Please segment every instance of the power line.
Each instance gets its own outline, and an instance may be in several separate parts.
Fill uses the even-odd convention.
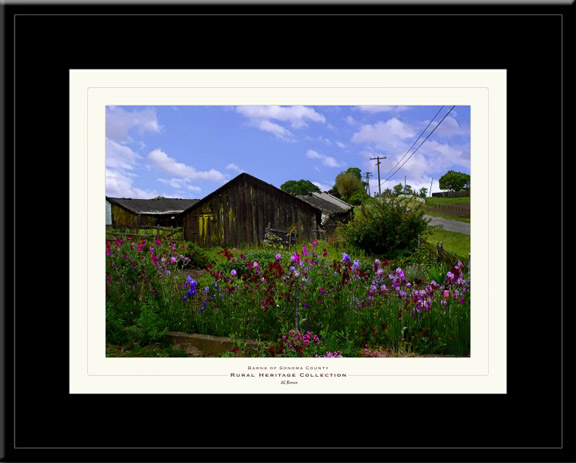
[[[383,182],[387,181],[400,170],[403,166],[418,150],[434,132],[440,125],[453,109],[455,105],[450,108],[450,109],[430,133],[414,151],[394,173]]]
[[[444,107],[445,106],[441,106],[437,113],[435,115],[430,121],[426,127],[419,136],[413,143],[412,145],[397,163],[391,168],[390,172],[399,164],[410,151],[418,141],[424,134],[433,121],[435,120],[438,115]]]

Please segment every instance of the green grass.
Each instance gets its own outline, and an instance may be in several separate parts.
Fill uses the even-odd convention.
[[[470,197],[458,197],[452,198],[432,197],[426,197],[426,204],[432,205],[455,204],[461,204],[470,203]]]
[[[464,205],[470,203],[470,197],[444,198],[434,197],[426,198],[426,206],[435,207],[441,207],[441,206],[454,204],[455,205]],[[430,210],[425,207],[425,213],[430,216],[441,217],[446,219],[459,221],[463,222],[470,223],[470,218],[466,218],[441,212],[438,210]]]
[[[445,250],[458,256],[465,265],[468,261],[470,250],[470,235],[463,234],[449,231],[436,227],[429,227],[430,235],[427,236],[427,241],[431,244],[435,246],[437,241],[442,242]]]

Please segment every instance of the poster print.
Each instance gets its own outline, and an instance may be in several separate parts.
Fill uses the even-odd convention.
[[[89,70],[70,74],[84,98],[87,168],[88,237],[107,243],[105,267],[98,246],[88,251],[99,265],[89,266],[89,282],[102,275],[85,312],[88,342],[85,351],[90,375],[107,377],[108,387],[130,389],[139,375],[152,376],[149,392],[393,392],[412,376],[429,376],[428,385],[413,392],[505,390],[502,357],[489,358],[489,344],[504,340],[501,333],[491,328],[489,295],[471,290],[472,261],[475,285],[488,284],[487,224],[490,214],[504,213],[489,203],[488,189],[499,185],[487,162],[496,151],[505,159],[497,133],[504,134],[505,71],[449,71],[431,76],[425,71],[230,71],[154,72],[153,84],[145,85],[147,71],[106,71],[105,84],[93,82]],[[363,242],[357,238],[379,216],[412,217],[411,228],[392,236],[394,226],[382,221],[375,226],[388,227],[387,242]],[[452,222],[430,208],[432,192],[462,197],[451,204],[467,204],[468,216]],[[462,250],[446,249],[445,239],[430,239],[428,231],[466,235],[469,244]],[[407,260],[406,247],[427,258]],[[446,186],[452,175],[463,184]],[[443,229],[430,227],[443,221]]]

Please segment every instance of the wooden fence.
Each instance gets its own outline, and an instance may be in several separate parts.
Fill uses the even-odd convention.
[[[122,231],[106,231],[106,236],[112,236],[112,237],[116,236],[123,237],[125,240],[128,236],[131,237],[138,237],[145,238],[156,237],[167,238],[171,237],[177,233],[183,233],[183,227],[165,227],[156,225],[135,230],[126,229]],[[149,230],[156,233],[140,233],[140,232]],[[166,233],[160,233],[162,232],[168,232]]]
[[[442,213],[447,215],[451,215],[464,218],[470,218],[470,204],[426,204],[423,209]]]

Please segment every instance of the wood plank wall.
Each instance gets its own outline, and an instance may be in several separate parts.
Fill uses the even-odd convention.
[[[261,244],[264,238],[264,231],[270,222],[272,228],[288,230],[294,226],[298,232],[300,242],[307,242],[314,239],[320,212],[306,203],[283,192],[272,186],[253,178],[248,177],[224,186],[184,213],[183,222],[185,239],[196,243],[203,247],[218,246],[238,246],[248,244]]]

